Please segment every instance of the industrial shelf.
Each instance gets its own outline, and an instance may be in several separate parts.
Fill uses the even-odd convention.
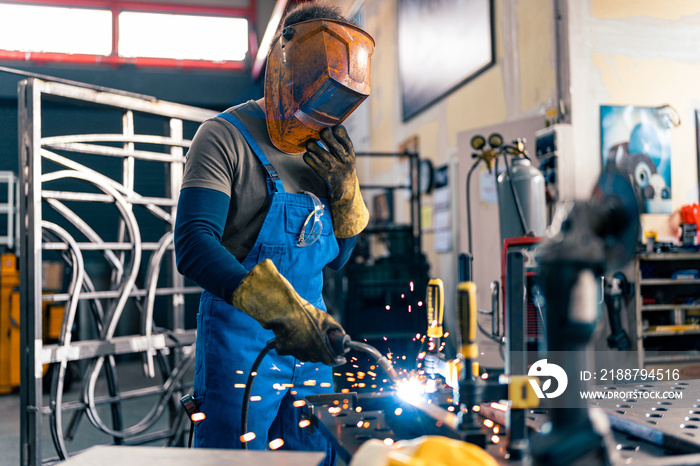
[[[676,354],[678,355],[658,356],[644,356],[644,363],[654,363],[677,362],[700,361],[700,354]]]
[[[649,304],[641,306],[641,312],[650,311],[654,311],[677,310],[700,310],[700,305],[680,304]]]
[[[681,278],[677,279],[642,279],[640,283],[641,286],[664,285],[700,285],[700,279],[688,279]]]
[[[659,337],[666,336],[683,335],[687,335],[700,334],[700,328],[696,329],[672,330],[661,330],[647,331],[642,334],[643,337]]]
[[[700,279],[692,278],[670,278],[679,271],[700,269],[700,251],[679,250],[659,253],[641,253],[636,256],[634,262],[634,284],[638,365],[641,369],[650,364],[662,364],[681,363],[700,360],[700,354],[695,347],[696,335],[700,335],[700,330],[695,321],[688,319],[688,311],[700,311],[700,303],[696,301],[700,296],[696,291],[700,285]],[[649,300],[654,304],[643,304]],[[657,326],[658,330],[648,330]]]

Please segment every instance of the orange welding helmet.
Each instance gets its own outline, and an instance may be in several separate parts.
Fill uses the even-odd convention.
[[[267,61],[264,92],[266,118],[269,136],[274,145],[282,151],[291,154],[298,154],[305,151],[305,143],[309,140],[318,140],[320,130],[342,123],[370,94],[370,60],[374,47],[374,41],[371,36],[358,27],[348,23],[326,19],[317,19],[297,23],[286,27],[272,46]]]

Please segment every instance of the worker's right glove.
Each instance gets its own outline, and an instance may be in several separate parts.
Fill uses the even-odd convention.
[[[265,259],[250,270],[233,293],[232,304],[258,321],[264,328],[273,330],[276,337],[276,352],[281,355],[291,355],[302,361],[313,362],[321,362],[330,366],[345,364],[345,358],[334,353],[329,342],[328,331],[335,330],[345,333],[342,327],[327,313],[315,307],[299,296],[287,279],[280,274],[271,259]]]

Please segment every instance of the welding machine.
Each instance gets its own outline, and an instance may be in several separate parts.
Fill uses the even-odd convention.
[[[536,237],[524,236],[504,239],[503,244],[501,262],[501,287],[502,295],[506,296],[508,276],[506,270],[506,259],[509,252],[518,251],[523,253],[526,279],[526,305],[527,309],[526,320],[526,332],[528,345],[533,345],[535,350],[544,339],[545,306],[542,294],[537,284],[537,273],[536,250],[543,237]],[[503,322],[505,322],[505,314],[506,310],[504,305],[502,311]]]

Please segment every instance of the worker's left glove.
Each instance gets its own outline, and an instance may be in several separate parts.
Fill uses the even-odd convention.
[[[342,327],[326,312],[315,307],[298,294],[287,279],[279,273],[271,259],[265,259],[250,270],[233,293],[232,304],[258,321],[263,328],[273,330],[276,337],[275,349],[279,355],[291,355],[302,361],[311,362],[320,362],[332,366],[343,365],[347,360],[341,355],[335,354],[329,340],[328,333],[334,330],[344,333]]]
[[[324,128],[320,133],[321,140],[327,149],[322,148],[317,141],[309,141],[306,145],[307,152],[303,156],[305,161],[324,181],[327,187],[334,231],[337,238],[348,238],[358,235],[367,225],[369,221],[369,213],[361,195],[358,179],[356,175],[355,154],[352,143],[344,126],[338,125],[332,128]]]

